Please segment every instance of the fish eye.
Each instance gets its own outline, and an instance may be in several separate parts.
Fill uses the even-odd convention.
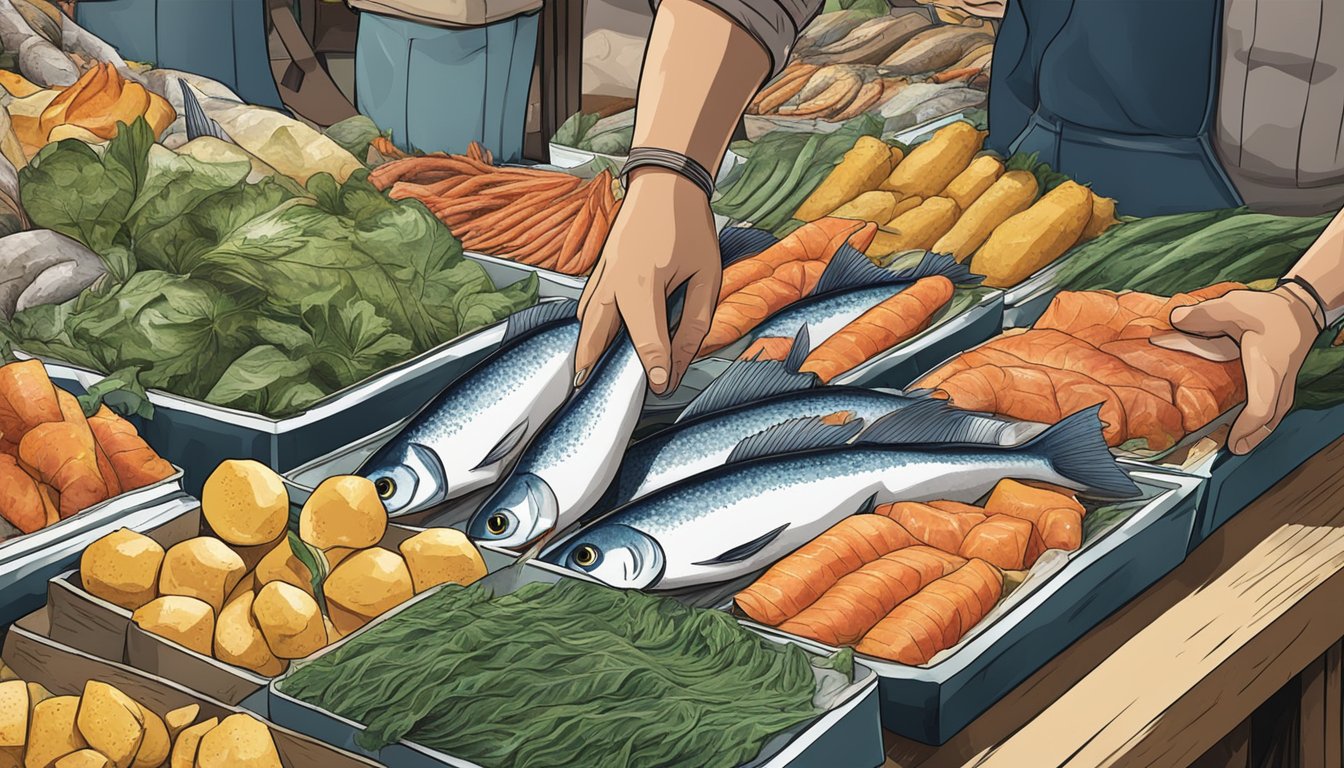
[[[599,561],[600,553],[595,546],[588,544],[583,544],[576,548],[572,556],[574,564],[583,568],[588,568],[593,566]]]
[[[377,479],[374,483],[375,490],[380,498],[385,501],[391,498],[396,492],[396,484],[394,480],[389,477],[384,476]]]
[[[508,519],[502,512],[497,512],[492,514],[487,518],[486,523],[487,530],[492,534],[497,535],[502,535],[508,530]]]

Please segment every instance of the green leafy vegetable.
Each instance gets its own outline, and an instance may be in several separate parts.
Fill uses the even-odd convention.
[[[285,693],[367,726],[356,742],[373,751],[404,739],[484,766],[684,765],[737,766],[753,758],[770,737],[814,717],[816,678],[808,655],[797,646],[776,644],[749,633],[725,612],[697,609],[635,591],[619,590],[567,579],[555,585],[531,584],[497,599],[483,586],[446,586],[312,661],[298,665],[279,685]],[[839,670],[852,665],[852,657],[841,656],[832,663]]]
[[[1050,164],[1039,162],[1038,153],[1022,154],[1024,153],[1016,153],[1005,162],[1006,171],[1024,170],[1033,174],[1037,179],[1041,194],[1048,192],[1063,183],[1070,180],[1068,176],[1051,168]]]
[[[366,157],[370,145],[374,139],[385,135],[371,119],[363,115],[355,115],[330,126],[323,131],[325,135],[356,158],[362,158]]]
[[[601,117],[597,114],[577,112],[566,119],[557,130],[552,139],[553,143],[567,147],[580,148],[588,133]]]
[[[117,413],[125,417],[136,416],[146,419],[153,419],[154,409],[144,388],[140,383],[137,369],[131,368],[113,372],[91,386],[84,395],[77,398],[86,417],[92,417],[102,404]]]
[[[97,394],[132,406],[140,385],[274,417],[288,416],[383,369],[535,303],[538,288],[535,276],[498,291],[480,265],[463,258],[459,242],[419,202],[390,200],[371,185],[362,171],[340,185],[328,174],[313,175],[300,196],[271,178],[248,184],[249,163],[205,163],[155,145],[142,119],[121,131],[101,153],[74,139],[47,146],[20,175],[20,194],[35,225],[62,232],[86,244],[106,261],[113,275],[65,304],[34,307],[16,315],[0,336],[29,353],[104,372],[122,372]]]
[[[328,613],[323,590],[325,580],[330,571],[329,565],[325,554],[320,550],[304,542],[296,531],[290,530],[287,535],[287,542],[296,559],[309,571],[315,599],[324,615]]]

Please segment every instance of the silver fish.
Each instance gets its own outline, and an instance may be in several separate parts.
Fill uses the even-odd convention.
[[[448,387],[411,420],[406,427],[365,463],[357,473],[371,480],[391,518],[418,512],[493,485],[502,477],[543,426],[547,418],[564,404],[572,390],[573,353],[579,328],[574,301],[544,302],[510,317],[501,347]]]
[[[646,387],[645,371],[628,337],[623,335],[608,353],[602,364],[524,453],[512,475],[490,497],[469,522],[466,533],[473,538],[503,547],[520,548],[552,531],[562,530],[591,509],[601,498],[615,475],[640,415]]]
[[[815,375],[797,370],[811,348],[806,326],[798,332],[789,357],[783,361],[740,360],[734,363],[686,409],[676,423],[630,446],[616,478],[597,510],[608,510],[683,479],[722,466],[740,442],[767,429],[799,418],[819,418],[833,422],[853,419],[870,425],[885,415],[927,399],[927,393],[906,394],[892,391],[840,386],[820,387]],[[941,418],[957,421],[963,429],[948,432],[950,442],[1010,445],[1025,439],[1032,427],[954,408],[947,404]]]
[[[844,518],[880,503],[942,499],[973,502],[986,495],[1001,478],[1050,482],[1101,498],[1129,498],[1140,492],[1110,454],[1102,436],[1098,406],[1072,415],[1021,447],[1007,448],[988,446],[900,446],[892,443],[935,442],[941,437],[936,401],[922,402],[897,411],[870,427],[854,446],[808,447],[815,425],[764,440],[753,438],[727,465],[659,490],[559,539],[545,550],[540,559],[587,574],[613,586],[634,589],[671,590],[727,581],[756,572],[824,532]]]

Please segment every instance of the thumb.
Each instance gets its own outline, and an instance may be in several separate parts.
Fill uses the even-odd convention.
[[[1209,337],[1226,336],[1238,341],[1244,330],[1244,314],[1234,301],[1225,296],[1193,305],[1176,308],[1171,314],[1170,321],[1175,329],[1194,335]]]

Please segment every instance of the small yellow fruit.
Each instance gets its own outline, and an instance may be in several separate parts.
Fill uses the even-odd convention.
[[[123,528],[106,535],[89,545],[82,554],[80,564],[80,579],[85,590],[98,597],[128,610],[133,611],[156,597],[156,589],[161,565],[165,555],[163,547],[147,536]]]
[[[49,768],[61,757],[89,747],[76,726],[76,716],[80,703],[80,698],[75,696],[56,696],[39,703],[33,710],[24,761],[25,768]]]
[[[278,581],[292,585],[306,592],[311,596],[313,592],[311,571],[295,556],[288,540],[284,538],[266,554],[256,567],[256,578],[259,586]]]
[[[0,747],[21,747],[26,741],[31,706],[27,686],[22,680],[11,680],[0,683]]]
[[[106,683],[91,680],[87,682],[79,702],[76,722],[80,733],[89,746],[105,755],[117,765],[130,766],[142,742],[145,730],[139,705],[120,690]]]
[[[196,598],[170,595],[153,600],[133,613],[133,621],[144,630],[168,639],[206,656],[210,656],[214,631],[214,614],[210,605]]]
[[[300,539],[319,549],[325,550],[335,547],[347,547],[361,549],[376,545],[385,533],[387,525],[387,514],[373,483],[366,478],[355,476],[336,476],[324,480],[313,492],[302,508],[299,524]]]
[[[332,622],[341,634],[347,635],[361,627],[369,621],[414,596],[413,584],[405,561],[395,553],[382,548],[372,548],[353,553],[330,573],[324,585],[324,592]]]
[[[200,741],[203,736],[218,725],[218,718],[212,717],[206,720],[191,726],[182,731],[177,737],[174,743],[169,764],[171,768],[194,768]]]
[[[488,571],[479,552],[462,532],[447,528],[433,528],[421,532],[402,542],[399,549],[405,560],[412,578],[415,592],[419,593],[438,585],[448,583],[468,585],[485,576]]]
[[[212,607],[216,613],[222,609],[225,599],[246,573],[246,567],[241,557],[217,538],[202,536],[181,542],[170,548],[165,556],[159,582],[160,594],[194,597],[204,601]]]
[[[268,727],[257,719],[245,714],[235,714],[226,718],[216,727],[208,731],[200,740],[196,758],[197,768],[283,768],[278,753]]]
[[[214,645],[215,657],[221,661],[247,668],[263,676],[274,677],[283,673],[287,665],[275,656],[253,618],[254,593],[245,592],[234,599],[222,610],[216,623]]]
[[[315,599],[296,587],[283,582],[273,582],[263,586],[252,607],[254,618],[273,653],[280,658],[291,659],[303,658],[326,646],[327,638],[322,615]]]
[[[261,463],[251,460],[228,460],[221,463],[206,481],[202,493],[202,511],[212,530],[221,538],[230,544],[241,546],[255,546],[273,541],[283,533],[288,522],[289,506],[288,493],[279,475]]]
[[[144,725],[144,735],[133,762],[133,768],[157,768],[168,760],[170,749],[170,739],[166,724],[159,716],[142,705],[138,705],[142,721]]]

